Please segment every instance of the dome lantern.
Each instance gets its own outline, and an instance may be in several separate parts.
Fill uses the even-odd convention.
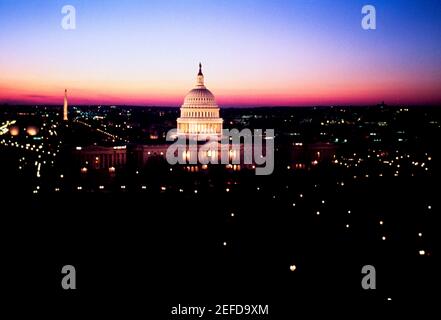
[[[197,77],[197,86],[200,87],[204,87],[204,77],[202,71],[202,65],[203,64],[199,63],[199,71]]]

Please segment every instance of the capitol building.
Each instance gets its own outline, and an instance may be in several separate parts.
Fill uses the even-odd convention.
[[[228,162],[227,169],[240,170],[241,166],[240,159],[243,158],[244,145],[240,143],[229,143],[226,149],[221,149],[221,140],[223,136],[223,120],[220,116],[220,109],[216,102],[213,94],[205,87],[201,64],[199,64],[199,70],[194,88],[188,92],[180,109],[180,115],[177,119],[177,137],[184,138],[188,140],[208,140],[201,144],[185,146],[183,150],[176,150],[175,156],[186,164],[185,169],[192,172],[206,169],[208,165],[196,163],[200,161],[206,163],[220,163],[222,159],[222,152],[226,150]],[[111,174],[125,167],[129,163],[137,167],[143,167],[152,159],[159,157],[165,158],[170,145],[170,141],[166,143],[102,146],[93,145],[85,146],[76,146],[72,152],[72,159],[81,170],[81,174],[85,174],[90,170],[108,170]],[[196,162],[192,163],[194,158]]]
[[[188,138],[196,138],[199,136],[216,136],[220,138],[222,135],[222,128],[223,120],[220,116],[220,109],[216,103],[214,95],[204,86],[204,76],[202,72],[202,66],[200,62],[197,77],[196,85],[185,97],[184,102],[180,110],[180,116],[177,120],[177,134],[186,136]]]

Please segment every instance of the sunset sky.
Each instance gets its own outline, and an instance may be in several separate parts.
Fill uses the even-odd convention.
[[[0,103],[62,104],[64,89],[68,89],[71,104],[180,105],[186,92],[194,86],[198,63],[202,62],[207,87],[213,92],[221,106],[263,105],[352,105],[375,104],[383,100],[390,104],[441,104],[441,0],[385,0],[381,1],[313,0],[267,1],[232,0],[120,1],[79,0],[48,1],[0,0]],[[375,5],[377,12],[377,31],[366,31],[361,28],[361,7],[366,4]],[[61,9],[66,3],[76,7],[76,30],[64,30],[61,26],[62,15]]]

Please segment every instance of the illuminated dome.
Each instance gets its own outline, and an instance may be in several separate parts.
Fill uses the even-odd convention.
[[[223,121],[219,114],[220,110],[216,103],[214,95],[204,86],[204,77],[201,64],[199,64],[199,71],[195,88],[189,91],[185,97],[184,102],[180,110],[181,111],[180,118],[177,119],[178,134],[187,136],[198,135],[214,135],[221,136],[222,132],[222,125]]]
[[[216,104],[214,95],[207,89],[207,88],[204,87],[200,88],[195,88],[190,91],[189,91],[184,100],[184,105],[187,107],[197,107],[202,105],[205,106],[210,106],[217,107],[217,104]]]

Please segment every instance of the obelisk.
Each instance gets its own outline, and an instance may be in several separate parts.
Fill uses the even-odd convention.
[[[63,119],[64,121],[68,121],[68,108],[67,93],[67,89],[65,89],[64,101],[63,114]]]

